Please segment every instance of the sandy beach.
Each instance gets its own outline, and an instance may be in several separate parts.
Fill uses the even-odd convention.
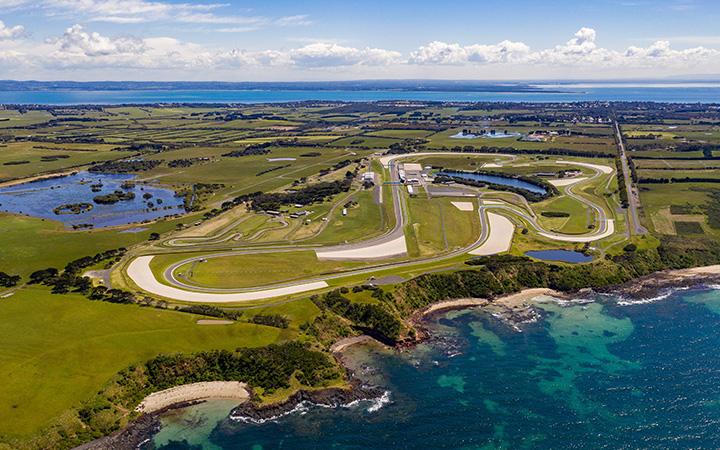
[[[342,339],[336,342],[329,348],[332,353],[340,352],[344,349],[350,346],[360,343],[370,341],[376,341],[371,336],[365,335],[361,335]]]
[[[499,305],[511,309],[516,309],[525,307],[525,302],[541,295],[561,295],[560,293],[548,288],[534,288],[532,289],[526,289],[516,293],[499,297],[493,301],[483,298],[466,298],[442,301],[431,305],[422,311],[423,316],[429,315],[441,310],[478,306],[487,306],[491,304]]]
[[[682,269],[669,271],[669,274],[680,277],[692,277],[700,275],[720,275],[720,265],[712,265],[710,266],[697,267],[688,269]]]
[[[238,404],[245,402],[250,398],[250,394],[245,383],[241,383],[236,381],[217,381],[213,382],[202,382],[179,386],[153,393],[146,397],[136,409],[136,411],[147,413],[153,413],[178,404],[189,402],[206,400],[211,399],[233,399],[238,401]]]
[[[494,301],[494,303],[511,309],[523,308],[528,300],[530,300],[541,295],[557,296],[561,296],[564,294],[548,288],[533,288],[531,289],[526,289],[516,293],[500,297]]]

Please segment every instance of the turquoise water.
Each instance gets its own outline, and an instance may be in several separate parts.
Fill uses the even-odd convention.
[[[259,90],[237,91],[224,90],[216,91],[204,90],[168,91],[0,91],[0,104],[40,104],[61,105],[84,104],[136,104],[173,102],[186,103],[271,103],[313,100],[326,101],[370,101],[393,100],[488,102],[566,102],[589,101],[632,101],[720,103],[720,84],[714,83],[699,84],[693,83],[681,83],[669,85],[626,85],[595,83],[586,85],[568,84],[537,84],[539,88],[549,91],[565,91],[561,93],[553,92],[436,92],[414,91],[365,91]]]
[[[553,301],[536,304],[542,317],[534,323],[521,324],[521,333],[481,309],[456,310],[438,319],[433,326],[434,339],[402,354],[373,346],[353,347],[350,354],[360,377],[387,388],[391,393],[388,404],[364,402],[348,408],[305,407],[289,415],[257,425],[222,418],[230,406],[210,403],[173,413],[162,432],[144,448],[229,450],[234,449],[484,449],[717,449],[720,441],[720,290],[695,290],[676,293],[654,302],[634,304],[606,297],[596,297],[594,302],[559,304]]]

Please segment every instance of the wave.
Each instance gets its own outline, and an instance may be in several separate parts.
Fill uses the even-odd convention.
[[[341,407],[346,408],[351,408],[356,406],[363,402],[369,402],[371,403],[366,412],[371,413],[376,412],[388,404],[392,403],[390,390],[385,390],[381,396],[376,398],[355,400],[346,404],[337,404],[331,405],[319,403],[314,403],[306,400],[299,403],[292,409],[277,415],[262,419],[239,415],[231,414],[228,419],[244,423],[262,424],[269,421],[273,421],[285,416],[296,413],[303,415],[307,414],[311,406],[332,409]]]
[[[620,306],[628,306],[648,304],[657,302],[666,299],[672,295],[677,292],[691,289],[691,287],[676,287],[662,290],[657,296],[645,298],[635,299],[630,299],[620,296],[616,304]]]
[[[267,418],[259,419],[248,417],[249,416],[235,415],[231,414],[229,417],[230,420],[246,423],[262,424],[269,421],[273,421],[278,419],[284,416],[299,412],[302,414],[306,413],[309,409],[309,402],[304,401],[299,403],[292,409],[283,413],[273,416]]]
[[[361,402],[371,402],[370,406],[367,410],[368,413],[372,413],[376,412],[386,405],[392,402],[391,399],[389,390],[386,390],[381,397],[372,399],[358,400],[351,402],[343,406],[348,409],[357,405]]]

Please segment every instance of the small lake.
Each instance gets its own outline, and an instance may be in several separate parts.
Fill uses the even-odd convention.
[[[488,133],[484,134],[464,134],[460,132],[456,134],[449,137],[451,138],[460,139],[474,139],[478,138],[489,139],[497,139],[501,138],[518,137],[522,134],[512,132],[508,133],[500,132],[493,134]]]
[[[93,173],[83,171],[74,175],[0,188],[0,211],[23,214],[60,221],[69,227],[75,224],[91,223],[96,228],[122,225],[160,218],[165,216],[184,212],[182,199],[174,196],[174,191],[169,189],[139,184],[129,189],[122,189],[121,184],[133,180],[136,176],[131,174]],[[110,205],[102,205],[92,202],[95,196],[109,194],[117,190],[135,193],[135,199],[120,202]],[[54,214],[53,209],[66,204],[82,202],[91,203],[94,207],[89,211],[78,214]],[[148,202],[152,202],[157,211],[148,211]],[[91,185],[103,184],[95,193]],[[153,195],[150,199],[143,199],[144,194]]]
[[[543,250],[539,251],[531,251],[524,253],[524,255],[537,259],[548,261],[555,261],[573,263],[589,262],[594,258],[591,256],[587,256],[580,252],[564,250]]]
[[[537,194],[545,194],[546,190],[539,186],[520,180],[512,178],[472,173],[459,173],[439,172],[435,175],[441,175],[491,183],[514,187],[524,189]]]

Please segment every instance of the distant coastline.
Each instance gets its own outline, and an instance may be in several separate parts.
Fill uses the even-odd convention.
[[[371,80],[320,82],[224,82],[136,81],[94,81],[86,82],[64,81],[24,81],[0,80],[0,91],[170,91],[333,91],[406,92],[524,92],[561,93],[563,89],[549,89],[540,84],[532,84],[521,82],[504,83],[471,81],[421,80]]]
[[[33,106],[45,105],[66,106],[91,105],[133,105],[137,106],[210,104],[215,105],[272,104],[307,102],[388,102],[521,103],[623,102],[688,103],[720,104],[720,84],[694,82],[679,85],[600,83],[579,84],[575,83],[541,83],[537,84],[515,83],[506,84],[460,83],[399,84],[305,83],[230,83],[78,82],[29,82],[0,81],[0,105]]]

